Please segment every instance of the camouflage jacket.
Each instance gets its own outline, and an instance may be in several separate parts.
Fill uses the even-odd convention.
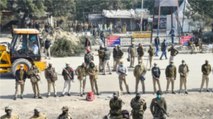
[[[164,116],[165,115],[162,110],[163,108],[166,112],[167,110],[167,105],[165,100],[162,96],[160,99],[155,98],[153,99],[152,100],[150,107],[151,112],[154,117],[159,117],[159,118]]]
[[[136,98],[134,98],[132,99],[130,104],[134,113],[143,113],[147,108],[145,100],[143,99],[136,100]]]

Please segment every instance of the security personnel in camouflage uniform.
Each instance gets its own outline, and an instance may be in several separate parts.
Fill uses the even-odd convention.
[[[168,50],[170,53],[170,57],[169,62],[174,61],[174,57],[179,53],[177,49],[174,48],[174,45],[172,45]]]
[[[144,53],[143,46],[139,43],[137,50],[138,58],[138,65],[140,61],[143,63],[143,59]]]
[[[27,74],[31,81],[32,86],[34,94],[34,98],[41,98],[39,99],[43,98],[41,97],[38,83],[40,81],[40,77],[38,73],[39,73],[39,71],[37,67],[36,67],[34,63],[33,66],[28,70]]]
[[[132,113],[131,111],[132,115],[132,118],[135,119],[143,119],[143,115],[145,111],[147,108],[146,103],[144,99],[141,99],[140,95],[141,94],[137,93],[135,98],[132,99],[130,104],[132,108]]]
[[[132,44],[129,49],[130,59],[130,67],[133,68],[134,66],[135,59],[136,55],[136,49],[134,44]]]
[[[18,115],[14,114],[12,114],[12,108],[8,106],[6,107],[5,108],[5,112],[6,114],[0,117],[0,119],[20,119]]]
[[[172,94],[175,94],[174,89],[174,84],[176,77],[176,67],[173,65],[173,61],[171,62],[170,63],[167,67],[165,71],[166,76],[167,80],[167,85],[166,92],[168,92],[169,86],[171,81],[172,89]]]
[[[62,112],[58,117],[57,119],[72,119],[71,114],[69,112],[69,108],[67,106],[63,106],[65,107],[62,107]]]
[[[144,65],[143,65],[141,61],[140,61],[138,65],[135,67],[133,72],[136,79],[135,93],[138,93],[138,85],[140,81],[141,81],[143,92],[144,94],[145,92],[145,86],[144,82],[145,80],[144,76],[146,73],[146,69]]]
[[[178,70],[180,74],[180,87],[179,94],[182,90],[182,86],[184,85],[185,90],[185,94],[188,94],[187,89],[187,84],[186,86],[187,81],[187,77],[189,70],[188,65],[184,62],[186,61],[182,60],[182,64],[180,65]]]
[[[121,111],[122,107],[122,101],[118,96],[118,94],[114,93],[113,96],[114,97],[111,99],[109,104],[110,108],[110,119],[123,119],[122,116],[122,109]]]
[[[154,54],[154,50],[152,46],[153,45],[150,45],[148,51],[149,57],[150,69],[152,68],[152,62]]]
[[[104,62],[104,49],[101,45],[99,50],[98,50],[99,64],[99,71],[103,71],[104,67],[103,68]]]
[[[167,106],[166,101],[162,96],[161,98],[162,93],[161,91],[157,91],[157,97],[153,99],[152,100],[150,107],[151,112],[154,118],[155,119],[166,119],[167,110]]]
[[[41,110],[37,108],[35,109],[34,110],[34,115],[29,119],[47,119],[46,115],[41,113],[40,111]]]
[[[206,82],[206,91],[209,92],[208,86],[209,80],[209,75],[211,71],[211,66],[208,61],[207,59],[205,62],[206,63],[202,65],[201,69],[203,74],[202,77],[202,81],[200,91],[201,92],[203,88],[204,83]]]
[[[117,66],[118,66],[123,55],[123,52],[120,48],[120,46],[117,46],[117,52],[116,50],[117,54],[116,52],[115,60],[114,71],[116,71]]]
[[[81,96],[85,94],[84,93],[86,82],[87,71],[86,64],[84,63],[81,64],[83,65],[78,66],[76,70],[75,71],[76,74],[78,79],[80,82],[80,94]]]
[[[90,79],[91,87],[92,91],[98,95],[99,95],[98,87],[97,82],[98,74],[98,70],[94,63],[92,62],[91,61],[89,68],[88,67],[88,72]]]
[[[15,88],[16,91],[15,92],[14,100],[16,100],[18,92],[18,88],[20,85],[21,91],[21,93],[20,98],[23,99],[23,95],[24,89],[25,81],[27,77],[27,73],[24,68],[24,64],[20,64],[20,69],[17,70],[15,74],[15,81],[16,79]]]

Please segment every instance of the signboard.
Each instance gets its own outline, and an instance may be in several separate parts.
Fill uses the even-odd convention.
[[[144,45],[146,45],[150,44],[150,38],[134,38],[133,41],[134,44],[137,45],[140,43]]]
[[[130,46],[131,44],[131,37],[120,37],[120,45],[123,46]]]
[[[186,36],[181,36],[181,37],[180,41],[181,45],[188,45],[188,41],[193,37],[190,35]]]
[[[151,32],[133,32],[132,35],[133,38],[150,38],[151,36]]]
[[[109,47],[113,47],[117,45],[120,45],[120,36],[110,35],[112,36],[107,37],[107,46]]]

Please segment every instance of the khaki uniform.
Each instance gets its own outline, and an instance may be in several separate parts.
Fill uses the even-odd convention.
[[[187,90],[187,84],[186,86],[187,81],[187,77],[189,70],[188,65],[184,64],[182,64],[179,66],[179,70],[178,70],[180,74],[180,88],[179,92],[181,92],[182,88],[183,84],[186,92]]]
[[[130,55],[130,67],[134,67],[135,58],[136,56],[136,50],[134,46],[131,46],[129,50],[131,51],[129,51]]]
[[[137,48],[138,58],[138,65],[141,60],[142,64],[143,62],[144,51],[142,46],[140,46]]]
[[[48,95],[46,96],[50,96],[51,90],[51,85],[52,85],[55,97],[57,95],[57,91],[55,83],[56,79],[55,81],[55,76],[53,76],[53,72],[56,73],[54,68],[53,67],[49,68],[49,66],[45,71],[45,78],[47,79],[48,87]]]
[[[164,114],[162,110],[163,108],[166,112],[167,111],[167,107],[166,100],[162,97],[159,99],[156,98],[152,99],[152,101],[150,107],[151,112],[154,118],[155,119],[166,119],[165,112]]]
[[[154,50],[151,46],[148,51],[149,57],[150,69],[152,68],[152,62],[154,54]]]
[[[179,53],[178,50],[172,47],[167,50],[170,51],[170,57],[169,62],[174,61],[174,57]]]
[[[105,68],[103,67],[104,61],[104,49],[103,48],[98,50],[99,62],[99,71],[101,71]]]
[[[72,119],[72,118],[71,114],[63,115],[65,114],[60,114],[57,119]]]
[[[12,114],[12,116],[10,117],[5,114],[6,115],[1,116],[0,119],[20,119],[18,115]]]
[[[166,74],[167,82],[167,86],[166,91],[168,91],[170,83],[171,81],[172,89],[172,94],[174,91],[174,84],[176,77],[176,67],[175,66],[170,64],[171,65],[168,65],[165,71],[167,72],[165,72]]]
[[[113,97],[110,101],[109,105],[110,107],[110,119],[124,119],[122,117],[122,113],[120,112],[122,112],[121,108],[122,110],[122,100],[120,99],[115,100]]]
[[[16,78],[15,87],[15,99],[17,96],[18,92],[18,88],[20,85],[21,93],[21,97],[23,97],[24,88],[26,77],[27,79],[27,72],[24,70],[19,69],[19,70],[16,71],[15,80]]]
[[[86,67],[85,67],[81,65],[80,66],[79,65],[75,71],[76,74],[78,79],[80,82],[80,93],[81,95],[84,94],[85,87],[86,83],[86,79],[87,71]]]
[[[122,83],[124,82],[126,89],[127,93],[129,93],[129,87],[126,81],[126,78],[128,71],[127,67],[119,65],[117,68],[116,72],[118,73],[119,82],[120,90],[122,93],[123,91]]]
[[[46,115],[42,114],[39,114],[39,116],[33,116],[29,119],[47,119]]]
[[[39,70],[37,68],[32,66],[28,72],[27,73],[31,81],[32,86],[34,94],[34,97],[40,97],[40,92],[38,83],[40,80],[39,74],[38,76]]]
[[[96,66],[93,68],[89,67],[88,69],[88,73],[90,78],[91,88],[94,93],[98,94],[99,93],[98,88],[97,81],[98,75],[98,71]],[[96,89],[96,91],[94,90]],[[94,88],[95,86],[95,89]]]
[[[143,79],[142,78],[143,75],[143,78],[146,72],[146,69],[144,65],[142,64],[140,64],[136,66],[133,72],[136,79],[135,92],[136,93],[138,93],[138,85],[140,81],[141,81],[143,93],[145,93],[145,84]]]
[[[132,112],[132,118],[135,119],[143,119],[143,115],[146,109],[147,108],[146,103],[144,99],[140,99],[138,100],[134,98],[132,99],[130,104],[131,104],[132,109],[131,114]]]
[[[202,77],[201,87],[200,90],[204,89],[203,88],[204,83],[206,82],[206,89],[208,90],[209,76],[209,75],[211,71],[211,65],[209,64],[204,64],[202,65],[202,69],[201,69],[203,74]]]

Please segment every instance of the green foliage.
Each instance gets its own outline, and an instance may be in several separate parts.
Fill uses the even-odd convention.
[[[7,0],[0,0],[0,10],[3,10],[7,8]]]
[[[79,55],[79,54],[84,52],[83,47],[83,45],[74,45],[71,41],[64,38],[60,39],[57,39],[56,41],[51,48],[51,54],[56,57],[63,57],[70,56]]]

